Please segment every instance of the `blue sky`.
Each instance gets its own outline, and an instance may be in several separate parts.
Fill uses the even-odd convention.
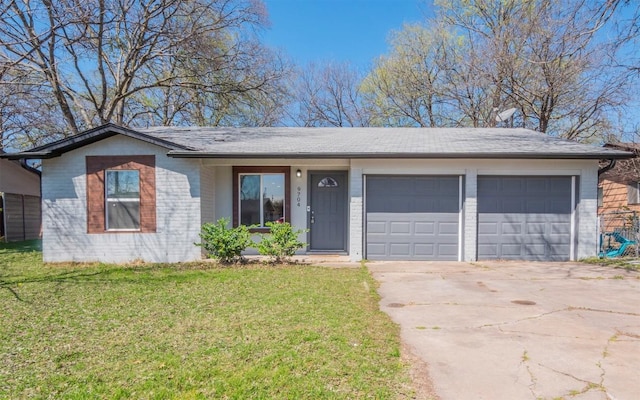
[[[425,19],[431,2],[420,0],[265,0],[272,27],[263,34],[263,40],[267,45],[281,49],[292,58],[295,63],[302,65],[315,61],[351,62],[356,67],[367,68],[373,59],[387,52],[387,39],[390,31],[402,29],[403,23],[417,22]]]

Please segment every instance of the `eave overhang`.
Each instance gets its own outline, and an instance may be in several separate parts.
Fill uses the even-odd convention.
[[[4,158],[12,160],[25,159],[46,159],[58,157],[65,153],[76,149],[105,139],[117,135],[121,135],[139,140],[165,148],[169,150],[188,151],[193,149],[186,146],[179,145],[175,143],[144,134],[112,123],[109,123],[99,127],[94,128],[77,135],[67,138],[23,152],[0,154],[0,158]]]
[[[545,154],[533,153],[414,153],[301,153],[226,153],[172,150],[167,153],[168,157],[180,158],[238,159],[354,159],[565,159],[582,160],[589,159],[593,160],[610,159],[625,159],[633,157],[633,153],[623,152],[617,152],[613,154],[601,153],[588,154],[574,153],[549,153]]]

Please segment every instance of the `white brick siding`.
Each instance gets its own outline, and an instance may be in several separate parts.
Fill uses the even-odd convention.
[[[81,148],[58,157],[43,161],[42,197],[43,201],[43,256],[45,262],[79,261],[127,262],[137,260],[156,262],[174,262],[201,259],[201,250],[192,243],[199,241],[198,233],[201,221],[200,188],[200,164],[198,160],[168,158],[165,149],[136,140],[120,136],[115,136]],[[119,233],[87,234],[86,174],[85,155],[148,155],[156,155],[156,207],[157,229],[155,233]]]
[[[465,183],[465,188],[464,192],[465,198],[463,204],[463,216],[464,214],[463,227],[464,231],[463,236],[464,243],[462,260],[467,261],[475,261],[477,257],[477,169],[467,169],[464,181]]]
[[[166,149],[121,136],[115,136],[67,153],[59,157],[43,161],[42,197],[43,201],[44,261],[89,261],[124,262],[139,259],[158,262],[188,261],[201,258],[201,250],[192,243],[200,241],[198,234],[202,223],[214,221],[222,217],[232,218],[232,165],[289,165],[291,169],[291,222],[297,228],[307,228],[307,174],[309,170],[349,169],[349,254],[352,261],[359,261],[365,254],[364,218],[365,208],[363,176],[381,174],[459,175],[464,177],[463,241],[461,259],[474,262],[477,252],[477,176],[482,175],[566,175],[579,177],[579,201],[576,211],[577,258],[596,255],[596,214],[597,160],[378,160],[374,159],[334,160],[217,160],[177,159],[166,157]],[[85,155],[123,155],[156,155],[156,193],[157,233],[123,233],[87,234]],[[300,167],[303,176],[297,179],[295,172]],[[297,201],[297,187],[301,189],[299,207]]]
[[[363,258],[364,250],[363,223],[364,224],[363,189],[363,177],[361,168],[352,167],[349,175],[350,179],[349,208],[350,219],[349,234],[349,252],[351,261],[359,261]]]
[[[201,188],[201,224],[215,222],[215,200],[216,172],[214,167],[206,166],[201,166],[200,176]]]
[[[593,168],[583,170],[579,180],[579,201],[576,212],[578,226],[577,229],[577,260],[584,258],[596,256],[598,250],[597,209],[597,192],[598,178],[597,169]]]

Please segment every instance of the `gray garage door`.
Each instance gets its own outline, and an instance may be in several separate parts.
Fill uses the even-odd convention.
[[[571,245],[571,177],[479,176],[478,181],[478,259],[510,259],[548,261],[558,261],[569,260]]]
[[[366,176],[366,258],[374,260],[458,260],[459,209],[459,176]]]

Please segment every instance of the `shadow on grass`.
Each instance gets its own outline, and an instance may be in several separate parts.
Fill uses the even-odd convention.
[[[218,266],[205,262],[201,263],[162,264],[157,263],[122,265],[94,263],[90,264],[77,264],[73,263],[55,264],[47,264],[41,273],[37,274],[26,275],[19,273],[14,275],[8,274],[0,275],[0,289],[7,289],[18,301],[25,301],[17,291],[18,287],[25,284],[51,283],[58,284],[83,284],[87,285],[114,284],[154,285],[176,281],[187,281],[198,277],[194,274],[184,273],[189,271],[193,272],[200,271],[223,270]]]
[[[0,250],[10,250],[14,252],[23,253],[38,251],[42,251],[42,239],[37,239],[35,240],[31,240],[16,242],[11,242],[7,243],[3,242],[0,242]]]

